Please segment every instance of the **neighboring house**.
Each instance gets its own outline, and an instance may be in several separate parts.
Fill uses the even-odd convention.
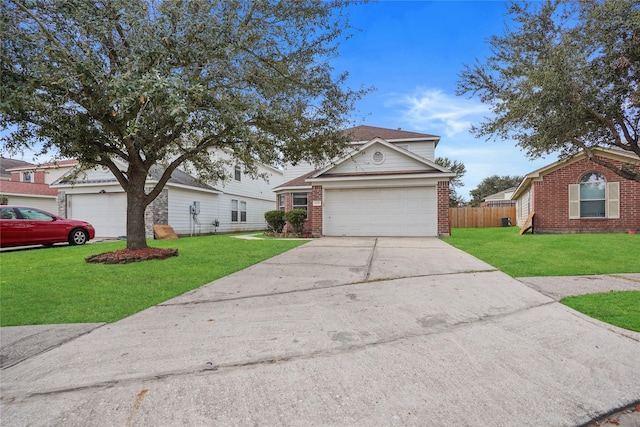
[[[25,166],[29,166],[33,167],[34,165],[28,162],[21,160],[0,157],[0,181],[7,181],[11,180],[11,169],[20,167]]]
[[[174,172],[161,193],[146,209],[146,237],[153,237],[153,224],[169,224],[178,235],[192,235],[224,232],[266,230],[264,212],[272,210],[275,199],[270,186],[282,182],[282,171],[260,164],[257,172],[269,175],[269,182],[245,175],[241,165],[234,165],[229,172],[232,179],[218,187],[198,182],[194,177],[178,169]],[[51,185],[59,192],[58,201],[58,213],[68,218],[86,220],[94,226],[98,237],[118,237],[126,235],[126,194],[111,172],[105,168],[98,167],[78,173],[71,171]],[[149,174],[148,185],[153,186],[160,178],[163,170],[157,166]],[[227,159],[231,158],[226,152],[216,152],[217,156]],[[126,170],[126,164],[123,160],[119,165],[122,170]]]
[[[6,196],[9,204],[33,207],[56,213],[58,208],[57,202],[58,190],[50,187],[51,183],[67,172],[78,163],[74,160],[63,160],[56,162],[34,165],[24,161],[1,158],[3,180],[0,180],[0,194]],[[4,179],[8,175],[8,180]]]
[[[533,212],[534,233],[605,233],[626,232],[630,230],[640,230],[640,182],[624,179],[610,170],[588,160],[585,154],[581,153],[567,159],[550,164],[527,175],[512,196],[516,203],[518,225],[522,226]],[[612,161],[619,167],[625,162],[634,164],[640,169],[640,158],[629,152],[615,149],[596,148],[592,150],[596,156]]]
[[[285,211],[297,208],[306,209],[309,215],[304,230],[315,237],[324,236],[446,236],[450,235],[449,218],[449,180],[456,175],[435,163],[435,149],[441,137],[425,134],[366,126],[359,126],[346,130],[353,148],[345,155],[320,168],[307,164],[286,167],[284,171],[285,183],[275,188],[277,197],[276,208]]]
[[[516,202],[510,199],[517,188],[518,187],[512,187],[494,194],[488,196],[484,199],[480,205],[480,207],[504,207],[515,206]]]

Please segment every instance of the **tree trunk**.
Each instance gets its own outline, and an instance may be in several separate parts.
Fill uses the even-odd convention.
[[[146,175],[143,179],[135,180],[131,180],[129,188],[127,192],[127,249],[134,250],[144,249],[148,247],[146,241],[145,210],[147,206],[145,194],[145,189]]]

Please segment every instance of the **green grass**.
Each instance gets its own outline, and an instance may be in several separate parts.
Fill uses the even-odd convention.
[[[155,260],[121,265],[102,265],[85,263],[84,258],[90,255],[122,249],[127,245],[123,242],[100,243],[81,246],[67,246],[0,253],[0,326],[70,323],[97,322],[113,322],[288,250],[306,242],[301,240],[246,240],[233,238],[228,235],[185,238],[175,241],[149,241],[150,246],[179,249],[179,256],[160,261]]]
[[[623,292],[613,292],[593,294],[563,298],[560,302],[580,312],[597,319],[623,328],[640,332],[640,291],[627,291]]]
[[[508,228],[452,229],[452,237],[445,239],[450,244],[488,263],[513,277],[556,276],[630,273],[640,273],[640,259],[638,252],[640,245],[640,235],[612,234],[519,235],[519,228]],[[596,319],[624,328],[640,332],[640,290],[639,291],[613,292],[576,296],[562,299],[562,303]]]
[[[544,235],[532,234],[519,235],[519,229],[515,227],[506,227],[502,228],[453,229],[451,237],[444,241],[488,263],[513,277],[557,276],[626,273],[640,273],[640,258],[638,254],[640,246],[640,235],[616,234],[584,234]]]

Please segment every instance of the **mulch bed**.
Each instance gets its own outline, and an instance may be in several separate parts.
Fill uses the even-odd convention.
[[[163,260],[178,255],[178,249],[167,249],[148,247],[148,248],[137,250],[132,250],[126,249],[110,252],[94,255],[85,258],[85,261],[89,263],[108,264],[125,264],[134,262],[138,262],[150,260]]]

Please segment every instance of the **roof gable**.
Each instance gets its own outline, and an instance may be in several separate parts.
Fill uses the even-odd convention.
[[[570,157],[559,160],[536,170],[526,175],[523,180],[512,195],[510,200],[516,200],[530,187],[532,182],[540,179],[544,176],[568,165],[586,158],[586,153],[583,151]],[[594,155],[608,158],[614,160],[620,160],[626,162],[636,163],[640,165],[640,158],[629,152],[618,149],[596,147],[591,149]]]
[[[354,176],[388,174],[433,173],[452,174],[449,170],[411,152],[397,147],[381,138],[374,138],[359,148],[338,159],[331,164],[310,174],[308,178],[319,178],[331,176]]]

